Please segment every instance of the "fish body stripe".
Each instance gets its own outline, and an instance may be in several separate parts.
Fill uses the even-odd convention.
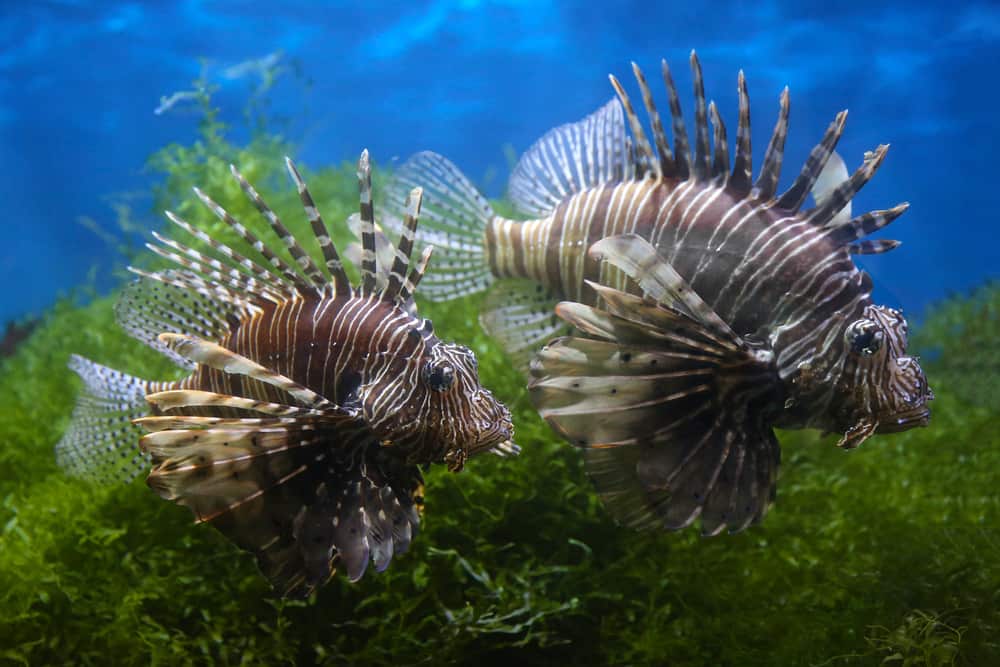
[[[776,342],[795,341],[794,352],[778,358],[783,375],[790,375],[796,366],[817,353],[830,352],[834,342],[826,340],[830,326],[859,315],[871,303],[862,274],[854,265],[847,248],[830,242],[824,232],[796,213],[777,207],[774,200],[755,200],[719,182],[649,178],[588,188],[564,199],[547,218],[521,222],[494,217],[485,236],[491,269],[496,276],[530,278],[543,284],[559,298],[596,306],[597,296],[585,283],[586,279],[625,290],[626,276],[608,263],[601,264],[587,257],[587,250],[596,240],[620,234],[637,234],[649,240],[694,290],[740,335],[775,333]]]

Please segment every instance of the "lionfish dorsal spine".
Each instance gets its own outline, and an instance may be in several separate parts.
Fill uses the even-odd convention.
[[[694,175],[699,180],[706,180],[711,172],[710,157],[709,131],[702,69],[696,53],[693,49],[689,58],[692,71],[695,102],[695,114],[696,126],[695,139],[696,147],[694,159]]]
[[[725,125],[718,111],[714,101],[709,104],[709,116],[713,129],[713,136],[714,150],[712,168],[712,174],[717,184],[723,185],[728,181],[730,169],[727,134]]]
[[[198,229],[172,212],[165,212],[169,220],[207,246],[211,254],[153,232],[158,245],[147,244],[152,251],[181,268],[150,272],[130,267],[131,271],[142,277],[184,290],[190,290],[213,302],[224,320],[241,318],[266,302],[280,304],[310,295],[321,297],[352,294],[353,289],[340,255],[307,185],[293,162],[286,157],[286,167],[295,185],[313,236],[325,260],[318,265],[258,192],[234,166],[229,167],[241,189],[294,260],[291,265],[223,207],[198,188],[194,189],[200,201],[264,260],[262,264]],[[410,261],[420,209],[420,192],[410,193],[413,203],[403,225],[399,249],[387,242],[392,270],[379,266],[376,245],[370,162],[365,150],[358,163],[359,192],[362,250],[360,295],[402,305],[410,299],[425,270],[429,252],[425,252],[422,263],[411,270]],[[168,352],[155,338],[151,331],[141,331],[141,340],[185,365],[185,361]],[[396,274],[387,284],[376,281],[379,270]],[[160,330],[182,334],[171,326]],[[157,318],[161,324],[170,318]]]
[[[295,291],[287,284],[283,282],[270,270],[212,237],[200,229],[194,227],[170,211],[166,211],[166,217],[173,223],[198,240],[205,244],[214,251],[223,256],[227,265],[233,270],[248,276],[255,284],[260,286],[260,293],[267,298],[273,294],[275,303],[292,297]],[[200,197],[205,194],[196,189]],[[255,289],[250,292],[258,291]]]
[[[222,288],[237,291],[232,293],[237,294],[241,291],[257,293],[272,301],[280,301],[283,296],[272,291],[264,284],[258,283],[254,278],[243,275],[233,268],[226,269],[219,261],[209,257],[200,252],[161,235],[154,231],[152,235],[164,248],[151,243],[144,244],[150,251],[189,270],[202,275]]]
[[[815,208],[808,215],[808,220],[819,227],[825,227],[834,220],[838,212],[850,203],[852,199],[874,175],[886,156],[889,146],[884,144],[878,147],[849,178],[844,181]]]
[[[306,290],[312,289],[317,292],[323,292],[328,282],[311,258],[299,244],[296,238],[285,226],[277,215],[266,203],[253,187],[243,176],[234,165],[230,165],[230,169],[243,191],[266,220],[282,244],[286,247],[301,271],[305,273],[309,281],[305,286]]]
[[[245,242],[264,258],[272,266],[267,272],[284,285],[290,296],[310,290],[310,286],[283,260],[277,255],[250,230],[201,190],[195,186],[194,192],[206,207],[210,210]],[[230,251],[237,257],[242,258],[236,251]]]
[[[788,128],[788,123],[790,108],[790,97],[789,88],[786,86],[780,96],[779,103],[779,115],[766,150],[762,167],[754,186],[755,197],[763,200],[771,200],[775,195],[780,177]]]
[[[359,189],[362,253],[361,268],[361,294],[366,297],[375,292],[377,268],[374,214],[370,160],[367,149],[362,152],[357,168],[357,173]]]
[[[350,281],[344,269],[343,263],[335,246],[330,237],[329,232],[309,191],[297,168],[290,158],[285,157],[286,168],[295,183],[299,196],[315,237],[320,246],[328,272],[333,280],[335,294],[348,294],[351,289]]]
[[[751,188],[752,170],[752,158],[749,96],[744,72],[740,70],[738,74],[738,122],[735,152],[732,174],[728,184],[739,193],[748,194]]]
[[[678,93],[668,64],[666,59],[661,59],[661,74],[668,93],[668,100],[672,121],[672,130],[674,138],[674,151],[676,167],[674,177],[685,181],[690,175],[690,165],[691,159],[688,138]]]
[[[827,236],[836,246],[849,244],[885,227],[905,212],[909,207],[909,203],[904,202],[890,209],[871,211],[856,217],[840,226],[832,228],[827,232]],[[875,254],[889,251],[901,244],[898,240],[872,240],[849,246],[849,251],[858,254]]]
[[[434,249],[433,246],[426,246],[423,251],[417,265],[411,268],[403,285],[400,291],[400,299],[405,302],[411,298],[425,274],[426,270]]]
[[[416,186],[407,197],[402,229],[398,245],[395,251],[392,264],[389,270],[388,284],[382,295],[384,301],[394,301],[400,296],[408,277],[408,270],[419,218],[422,198],[422,188]],[[412,292],[415,287],[411,280],[407,296]]]
[[[609,75],[609,79],[617,93],[622,104],[634,137],[632,146],[636,154],[634,162],[637,166],[642,165],[645,169],[637,169],[637,175],[644,175],[649,168],[654,168],[658,176],[662,174],[664,170],[670,170],[673,164],[670,154],[661,149],[660,156],[660,161],[657,161],[652,148],[635,111],[630,98],[616,77]],[[655,107],[650,112],[657,142],[665,140]],[[636,76],[640,83],[640,88],[648,89],[640,69],[635,65]]]
[[[788,190],[778,197],[776,206],[789,211],[798,211],[801,207],[827,162],[834,151],[845,126],[847,115],[847,110],[839,112],[826,131],[820,143],[813,148],[800,173]]]

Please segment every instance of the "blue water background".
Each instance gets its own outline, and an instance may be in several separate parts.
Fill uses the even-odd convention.
[[[215,99],[225,121],[239,125],[247,100],[262,83],[255,75],[232,77],[231,65],[277,52],[285,71],[268,94],[271,113],[285,119],[300,161],[317,166],[353,159],[367,146],[382,164],[425,148],[446,154],[493,197],[501,195],[508,171],[505,144],[521,152],[550,127],[584,116],[613,96],[606,74],[615,73],[637,97],[628,62],[634,59],[646,70],[663,109],[666,101],[656,73],[661,56],[672,64],[689,119],[692,107],[687,56],[696,47],[703,63],[708,97],[716,99],[733,139],[736,125],[736,72],[745,69],[751,96],[755,158],[758,166],[776,116],[778,95],[786,84],[791,88],[792,112],[782,185],[788,184],[838,109],[851,110],[840,151],[852,169],[879,142],[893,144],[886,163],[855,202],[855,212],[911,201],[912,209],[883,235],[905,242],[898,251],[860,260],[875,279],[877,298],[917,313],[934,300],[1000,276],[997,168],[1000,37],[1000,6],[984,3],[684,2],[478,2],[470,0],[394,3],[283,2],[257,3],[180,1],[131,3],[58,1],[15,3],[5,0],[0,7],[0,246],[0,321],[44,310],[60,292],[84,283],[95,265],[101,290],[113,285],[109,267],[122,259],[77,220],[84,215],[113,228],[109,194],[147,192],[157,175],[142,171],[148,155],[168,142],[191,142],[199,117],[181,105],[159,116],[153,113],[163,95],[190,88],[203,66],[220,89]],[[129,202],[150,226],[162,224],[147,195]]]

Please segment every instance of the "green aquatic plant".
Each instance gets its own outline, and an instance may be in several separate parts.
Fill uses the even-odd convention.
[[[339,577],[306,601],[276,601],[249,557],[207,526],[192,525],[189,511],[158,499],[140,480],[128,486],[98,487],[62,475],[51,450],[68,422],[79,382],[65,366],[70,352],[146,377],[168,378],[175,372],[164,359],[124,335],[113,321],[113,295],[79,307],[68,299],[57,304],[15,354],[0,363],[0,664],[510,664],[939,664],[982,665],[1000,662],[1000,508],[995,473],[1000,467],[1000,416],[997,405],[964,401],[961,374],[953,371],[955,332],[935,318],[962,326],[963,341],[995,338],[994,320],[974,313],[995,312],[996,296],[988,287],[990,312],[977,295],[940,304],[914,336],[915,345],[943,350],[927,374],[937,395],[930,427],[873,439],[854,452],[839,451],[831,438],[796,432],[780,433],[783,451],[779,501],[763,524],[739,535],[702,539],[693,531],[639,533],[613,525],[586,480],[577,451],[561,442],[531,409],[521,377],[477,325],[478,298],[420,306],[441,334],[469,345],[479,356],[481,379],[512,409],[523,454],[511,462],[492,457],[473,462],[461,476],[429,472],[421,538],[386,571],[353,584]],[[249,224],[261,223],[227,171],[234,162],[297,234],[306,224],[281,160],[295,149],[282,139],[258,134],[245,145],[235,145],[215,118],[207,115],[197,142],[163,148],[149,164],[164,176],[154,201],[205,229],[222,229],[189,192],[195,184]],[[357,207],[356,183],[351,164],[306,171],[306,178],[340,244],[350,237],[342,220]],[[997,392],[996,373],[986,375],[985,391]]]
[[[967,297],[950,299],[936,306],[928,312],[922,324],[913,337],[913,347],[923,355],[927,365],[935,369],[940,384],[966,402],[987,406],[1000,404],[1000,395],[997,391],[996,379],[1000,372],[1000,281],[993,281],[973,290]]]

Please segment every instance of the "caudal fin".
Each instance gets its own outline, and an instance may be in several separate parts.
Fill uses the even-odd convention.
[[[486,230],[495,215],[490,205],[455,165],[441,155],[427,151],[413,155],[394,174],[387,188],[386,200],[390,209],[400,215],[383,218],[382,224],[397,234],[405,234],[404,214],[408,207],[408,198],[413,188],[420,186],[423,190],[419,241],[435,248],[435,269],[424,277],[421,290],[431,301],[446,301],[484,291],[493,280],[485,252]]]
[[[145,397],[151,383],[101,365],[74,354],[68,365],[84,380],[84,389],[77,401],[70,426],[55,448],[58,464],[71,475],[86,478],[103,483],[128,482],[149,468],[149,457],[141,452],[138,445],[142,430],[131,421],[149,414]]]

